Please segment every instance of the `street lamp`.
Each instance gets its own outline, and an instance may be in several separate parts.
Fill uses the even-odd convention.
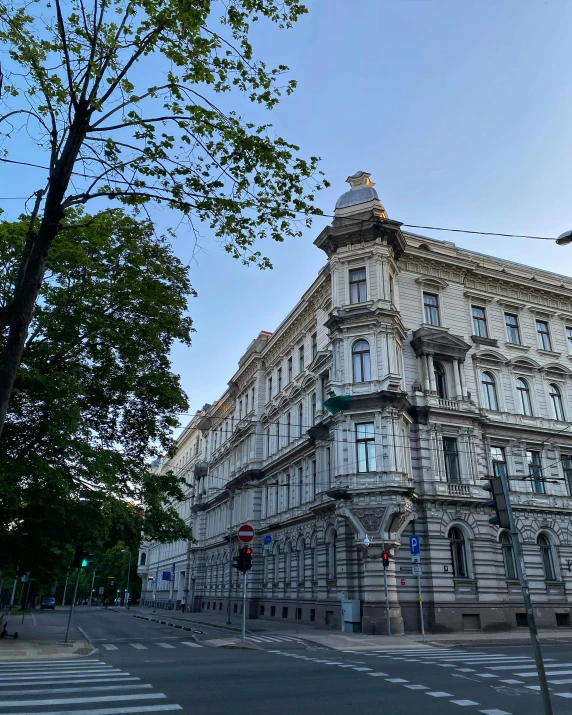
[[[129,563],[127,573],[127,585],[126,590],[127,606],[127,610],[129,610],[129,584],[130,574],[131,558],[131,554],[130,550],[126,549],[122,549],[121,552],[124,553],[128,553],[129,555]]]
[[[569,245],[572,241],[572,230],[568,230],[561,234],[556,240],[556,244],[560,246],[564,246]]]

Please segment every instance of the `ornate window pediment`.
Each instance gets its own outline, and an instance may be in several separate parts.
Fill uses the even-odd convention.
[[[425,288],[430,288],[438,290],[442,290],[448,287],[448,282],[438,277],[434,276],[421,276],[417,278],[416,277],[415,282]]]
[[[413,338],[411,344],[416,353],[417,357],[423,354],[431,354],[456,359],[464,360],[467,352],[470,350],[471,346],[458,336],[452,335],[442,330],[428,327],[422,327],[413,333]]]

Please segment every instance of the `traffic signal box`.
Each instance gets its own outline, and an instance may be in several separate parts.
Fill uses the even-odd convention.
[[[93,554],[88,553],[84,551],[84,545],[77,545],[75,550],[73,562],[73,567],[76,568],[87,567],[93,558]]]
[[[502,528],[510,529],[510,522],[507,509],[506,498],[503,487],[502,481],[500,477],[493,477],[491,481],[483,485],[482,488],[487,491],[490,497],[486,503],[486,505],[495,508],[495,516],[489,518],[489,523],[496,525]]]
[[[388,568],[390,559],[390,556],[388,552],[383,552],[382,556],[382,560],[383,568],[386,569]]]
[[[251,547],[244,546],[240,550],[238,556],[233,557],[233,568],[235,568],[242,573],[245,573],[252,568],[252,555],[253,551]]]

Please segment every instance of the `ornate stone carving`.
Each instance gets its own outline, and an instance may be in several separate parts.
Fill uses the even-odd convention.
[[[363,509],[352,509],[353,513],[363,526],[366,532],[371,533],[375,533],[379,531],[387,508],[385,507],[377,507],[379,508]]]

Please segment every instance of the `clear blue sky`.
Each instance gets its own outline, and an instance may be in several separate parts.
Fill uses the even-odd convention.
[[[477,0],[469,3],[450,0],[317,0],[308,3],[310,11],[293,30],[266,32],[255,38],[256,54],[270,65],[288,64],[299,89],[269,115],[239,98],[237,110],[255,121],[271,121],[280,135],[301,145],[303,153],[319,155],[332,187],[318,196],[318,204],[330,214],[337,198],[346,189],[345,178],[359,169],[370,172],[389,216],[405,223],[551,236],[572,228],[571,156],[572,152],[572,65],[570,47],[572,12],[571,0]],[[194,411],[219,397],[236,368],[240,355],[261,329],[273,331],[312,281],[326,258],[312,243],[325,221],[320,220],[301,240],[260,247],[275,262],[273,272],[240,266],[209,240],[208,230],[192,268],[192,278],[199,295],[189,306],[197,330],[192,348],[177,348],[172,357]],[[544,242],[425,232],[464,247],[566,274],[572,273],[572,250]],[[190,256],[190,239],[183,227],[174,249],[186,261]],[[159,219],[166,224],[176,223],[163,213]]]

